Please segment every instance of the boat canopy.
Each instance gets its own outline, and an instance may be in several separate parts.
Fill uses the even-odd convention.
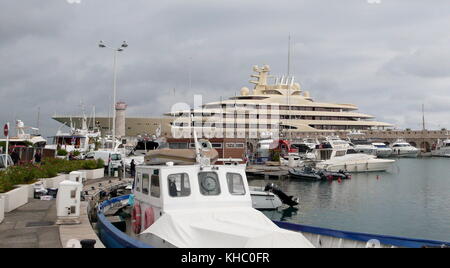
[[[157,221],[140,235],[144,237],[149,234],[155,235],[161,238],[179,248],[228,248],[232,247],[247,248],[312,248],[313,246],[302,234],[278,228],[275,224],[262,213],[250,207],[236,207],[234,208],[218,208],[213,210],[202,208],[172,210],[166,211]]]

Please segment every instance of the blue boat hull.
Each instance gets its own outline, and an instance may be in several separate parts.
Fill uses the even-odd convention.
[[[303,225],[285,222],[275,221],[273,222],[281,228],[297,232],[301,232],[307,236],[308,234],[318,238],[319,243],[321,237],[324,239],[329,238],[342,241],[353,241],[364,244],[370,241],[379,241],[380,244],[386,246],[410,248],[433,247],[441,247],[443,246],[450,247],[450,243],[438,241],[417,239],[378,235],[360,233],[343,231]],[[99,207],[97,215],[98,219],[97,226],[100,239],[107,248],[151,248],[153,247],[129,236],[118,229],[109,222],[103,213],[104,209],[115,203],[120,202],[129,198],[130,196],[126,195],[103,202]]]

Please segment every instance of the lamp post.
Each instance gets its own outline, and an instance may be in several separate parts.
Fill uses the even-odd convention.
[[[126,41],[123,41],[122,45],[118,48],[113,48],[108,46],[101,40],[100,39],[99,46],[101,48],[106,48],[110,49],[114,51],[114,55],[113,72],[114,72],[113,79],[113,111],[112,132],[112,137],[114,146],[115,146],[116,136],[115,126],[116,124],[115,119],[116,121],[116,111],[115,107],[116,103],[116,90],[117,70],[117,54],[118,52],[122,52],[128,45]]]

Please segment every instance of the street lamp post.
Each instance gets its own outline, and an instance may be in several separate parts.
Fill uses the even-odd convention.
[[[113,110],[112,131],[113,146],[115,146],[116,136],[116,132],[115,128],[116,122],[116,111],[115,107],[116,103],[116,90],[117,70],[117,54],[118,52],[122,52],[128,45],[126,41],[123,41],[122,45],[118,48],[113,48],[108,46],[101,40],[99,43],[99,47],[102,48],[106,48],[110,49],[114,51],[113,76]]]

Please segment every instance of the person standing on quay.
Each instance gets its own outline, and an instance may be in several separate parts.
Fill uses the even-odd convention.
[[[135,178],[134,177],[135,175],[136,165],[134,159],[133,158],[130,164],[130,171],[131,177]]]
[[[41,163],[42,158],[41,153],[39,150],[37,150],[34,157],[35,159],[35,163],[37,164]]]

